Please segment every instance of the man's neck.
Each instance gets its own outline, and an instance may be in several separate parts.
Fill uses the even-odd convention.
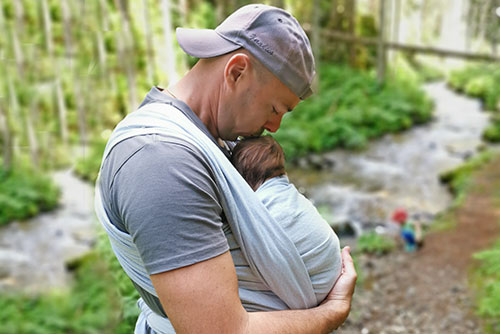
[[[214,74],[218,71],[209,71],[208,66],[200,66],[197,64],[179,81],[168,89],[177,99],[186,103],[191,109],[201,120],[215,139],[218,140],[219,136],[216,125],[217,111],[219,110],[220,80]]]

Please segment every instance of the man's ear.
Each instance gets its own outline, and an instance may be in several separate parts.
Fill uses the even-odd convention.
[[[237,53],[228,60],[224,69],[224,80],[227,85],[232,89],[239,83],[241,79],[249,73],[251,68],[251,64],[249,56],[243,53]]]

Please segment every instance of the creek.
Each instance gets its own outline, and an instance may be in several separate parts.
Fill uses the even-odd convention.
[[[432,221],[433,217],[450,206],[452,200],[452,196],[446,186],[441,184],[439,175],[456,167],[478,152],[482,145],[481,135],[489,120],[489,115],[482,110],[479,100],[468,98],[451,91],[443,82],[425,84],[423,88],[434,102],[433,120],[429,123],[398,134],[390,134],[369,143],[367,148],[359,152],[337,150],[319,155],[312,155],[300,160],[297,167],[288,169],[289,177],[307,197],[311,199],[325,218],[341,236],[358,236],[368,229],[382,232],[396,228],[390,221],[391,213],[397,208],[405,208],[412,218],[424,223]]]
[[[66,288],[73,277],[67,268],[67,264],[87,253],[94,245],[96,238],[96,221],[93,210],[93,187],[77,178],[70,169],[53,173],[52,176],[55,182],[60,188],[62,193],[59,207],[51,212],[43,213],[26,221],[12,223],[0,229],[0,291],[22,291],[29,294],[41,292],[51,288],[62,289]]]

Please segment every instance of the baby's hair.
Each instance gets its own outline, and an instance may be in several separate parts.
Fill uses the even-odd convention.
[[[247,138],[242,140],[234,147],[232,155],[231,161],[235,167],[251,187],[255,191],[263,183],[268,179],[273,177],[280,176],[285,174],[285,158],[283,150],[277,141],[273,139],[269,134],[265,136]]]

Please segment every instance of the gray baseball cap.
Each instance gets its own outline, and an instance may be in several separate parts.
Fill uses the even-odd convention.
[[[236,50],[242,47],[247,50],[254,56],[294,93],[301,99],[305,99],[312,94],[311,86],[315,73],[315,65],[310,43],[306,34],[296,19],[283,9],[260,4],[251,4],[240,8],[224,20],[215,30],[207,29],[197,29],[177,28],[176,32],[178,43],[187,54],[199,58],[209,58],[225,54]]]

